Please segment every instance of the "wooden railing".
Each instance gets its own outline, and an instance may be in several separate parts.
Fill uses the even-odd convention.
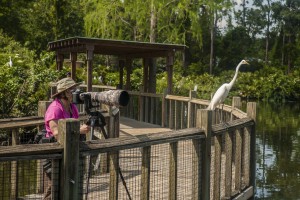
[[[81,198],[88,194],[84,189],[85,163],[86,157],[99,154],[108,156],[108,169],[110,174],[108,182],[109,187],[101,198],[108,199],[128,198],[120,195],[119,174],[123,166],[120,156],[126,157],[126,152],[135,151],[134,155],[127,157],[133,166],[137,166],[139,172],[134,184],[140,186],[137,192],[129,186],[131,194],[136,199],[149,199],[155,192],[165,191],[160,197],[171,199],[181,198],[186,199],[247,199],[253,197],[255,185],[255,129],[256,103],[247,103],[247,114],[240,110],[240,99],[235,97],[232,106],[224,105],[223,109],[218,108],[214,111],[205,110],[209,102],[204,100],[195,99],[192,91],[189,97],[182,97],[171,95],[153,94],[130,92],[130,104],[121,110],[121,115],[130,118],[141,121],[161,125],[175,130],[173,131],[156,134],[114,138],[106,140],[87,142],[72,141],[77,142],[80,147],[76,149],[76,144],[71,147],[65,146],[73,133],[78,133],[76,126],[66,124],[79,123],[75,120],[61,120],[60,132],[66,133],[65,141],[61,141],[60,144],[26,145],[17,145],[0,148],[0,183],[1,181],[1,165],[9,161],[16,170],[18,161],[29,159],[53,159],[57,169],[52,172],[54,179],[58,182],[53,182],[54,194],[55,199],[74,199]],[[0,129],[15,130],[26,125],[38,126],[42,124],[40,116],[35,118],[2,120],[0,124]],[[154,191],[150,187],[152,179],[159,179],[157,175],[152,176],[155,172],[154,168],[168,171],[168,180],[159,180],[167,183],[168,188]],[[182,179],[179,166],[188,166],[185,172],[191,179],[187,177],[186,191],[178,193],[180,183],[177,181]],[[11,184],[8,198],[18,197],[18,186],[18,176],[10,176]],[[168,144],[168,150],[154,150],[158,146]],[[59,182],[64,184],[68,190],[62,190],[57,187]],[[163,155],[165,159],[159,162],[151,160]],[[62,161],[71,163],[66,166],[58,164]],[[58,171],[63,172],[69,176],[58,176]],[[36,192],[42,192],[41,186],[37,186]],[[131,157],[140,158],[135,164]],[[181,145],[185,140],[189,145]],[[101,177],[101,173],[92,177]],[[11,166],[12,174],[16,173]],[[134,170],[131,166],[127,171]],[[160,163],[167,161],[167,165]],[[167,187],[163,183],[161,187]],[[131,179],[126,179],[129,183]],[[36,181],[36,185],[41,184]],[[185,152],[182,156],[181,151]],[[71,169],[72,174],[68,173]],[[97,184],[105,184],[101,182]]]

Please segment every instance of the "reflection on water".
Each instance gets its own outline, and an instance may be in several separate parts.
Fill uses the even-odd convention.
[[[256,199],[288,200],[289,199],[293,200],[300,199],[300,144],[299,146],[300,138],[300,103],[288,103],[277,105],[276,104],[260,102],[257,108],[258,113],[257,117],[256,142],[256,158],[257,162],[256,169],[257,167],[256,176]]]

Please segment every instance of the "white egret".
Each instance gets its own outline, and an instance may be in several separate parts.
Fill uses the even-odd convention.
[[[12,67],[13,63],[12,64],[11,56],[9,56],[10,60],[8,64],[9,64],[10,67]]]
[[[225,83],[217,90],[212,99],[208,107],[206,108],[209,110],[215,110],[216,107],[220,104],[222,104],[228,95],[230,90],[234,84],[236,80],[240,66],[244,64],[250,64],[247,61],[243,60],[237,65],[235,74],[233,78],[230,83]]]

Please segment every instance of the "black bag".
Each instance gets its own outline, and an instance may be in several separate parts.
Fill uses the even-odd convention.
[[[43,136],[44,138],[47,132],[45,129],[44,129],[40,131],[35,135],[34,142],[32,143],[37,144],[41,143]]]
[[[54,136],[48,137],[46,137],[47,132],[44,128],[42,131],[38,132],[36,136],[35,137],[34,142],[35,144],[48,143],[56,142],[56,140]]]

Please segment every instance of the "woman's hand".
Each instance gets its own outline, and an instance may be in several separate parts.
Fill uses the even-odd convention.
[[[83,134],[87,134],[90,130],[90,126],[89,126],[85,124],[83,124],[80,128],[80,133]]]

